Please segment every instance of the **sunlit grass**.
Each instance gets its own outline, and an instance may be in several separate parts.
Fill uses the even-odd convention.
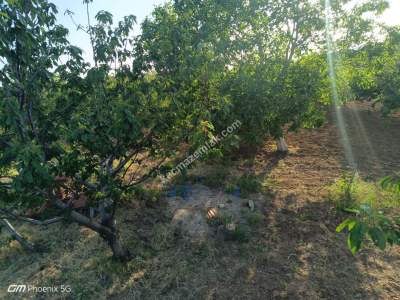
[[[391,190],[383,189],[378,182],[369,182],[364,180],[357,175],[349,174],[345,174],[328,188],[329,192],[329,197],[335,204],[338,209],[342,210],[359,207],[360,205],[365,204],[376,210],[381,210],[400,209],[400,193]]]

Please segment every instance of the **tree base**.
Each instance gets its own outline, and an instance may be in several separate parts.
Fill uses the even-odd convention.
[[[288,151],[288,146],[284,138],[282,137],[280,138],[276,141],[277,145],[277,150],[278,152],[287,153]]]
[[[123,246],[117,237],[116,237],[111,240],[108,240],[108,242],[112,250],[114,258],[120,261],[129,261],[132,257],[130,251],[123,247]]]

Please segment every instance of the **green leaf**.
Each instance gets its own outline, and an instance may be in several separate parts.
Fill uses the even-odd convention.
[[[378,227],[374,227],[369,229],[368,233],[376,246],[377,246],[382,250],[384,250],[386,246],[386,236],[384,232],[379,228]]]
[[[25,179],[28,183],[33,183],[33,177],[31,171],[27,170],[29,171],[26,171],[24,175]]]
[[[366,224],[358,221],[351,230],[348,236],[348,246],[350,249],[353,255],[357,253],[361,247],[367,228]]]
[[[338,233],[342,231],[343,231],[343,229],[347,227],[352,227],[350,228],[354,227],[354,226],[356,222],[354,219],[347,219],[344,221],[336,227],[336,232],[338,232]]]
[[[343,211],[351,213],[358,214],[360,213],[360,210],[359,209],[351,208],[344,208]]]

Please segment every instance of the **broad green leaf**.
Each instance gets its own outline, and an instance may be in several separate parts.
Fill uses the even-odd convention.
[[[375,245],[379,247],[382,250],[384,250],[386,246],[386,236],[384,232],[379,228],[377,227],[373,227],[368,230],[368,232]]]
[[[353,254],[357,253],[361,247],[362,244],[367,230],[367,227],[365,223],[358,221],[350,231],[349,235],[348,236],[348,245],[350,249]]]

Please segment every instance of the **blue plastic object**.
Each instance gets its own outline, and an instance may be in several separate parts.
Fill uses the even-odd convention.
[[[232,193],[234,196],[238,197],[242,196],[241,195],[240,187],[235,187],[235,188]]]
[[[176,186],[173,186],[172,189],[167,192],[167,196],[170,197],[176,197],[177,195]]]
[[[183,200],[188,201],[190,200],[190,197],[192,193],[192,186],[189,184],[185,185],[184,185],[182,193],[182,196]]]
[[[205,177],[203,176],[197,176],[196,178],[196,182],[201,183],[204,181]]]

